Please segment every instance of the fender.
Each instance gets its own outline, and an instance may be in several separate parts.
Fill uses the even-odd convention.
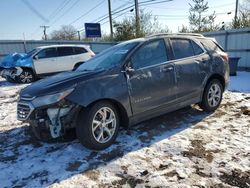
[[[124,73],[118,71],[113,70],[108,74],[106,74],[102,76],[100,75],[96,78],[91,79],[77,85],[75,89],[75,90],[66,98],[74,103],[75,103],[84,107],[86,107],[97,101],[102,100],[110,100],[115,101],[121,105],[122,105],[125,110],[126,108],[126,112],[129,118],[132,114],[128,90],[127,82]]]

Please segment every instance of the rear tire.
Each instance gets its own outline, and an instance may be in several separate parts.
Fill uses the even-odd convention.
[[[201,108],[205,111],[210,112],[215,111],[219,106],[221,102],[223,94],[223,87],[220,81],[216,79],[214,79],[210,81],[205,88],[203,95],[203,97],[201,103],[199,103],[200,108]]]
[[[118,134],[119,127],[120,123],[120,120],[119,115],[115,106],[108,102],[104,101],[100,101],[91,106],[86,109],[81,111],[79,114],[77,123],[76,128],[76,134],[81,144],[90,149],[99,150],[105,149],[106,148],[110,146],[115,140]]]
[[[18,83],[25,84],[30,83],[34,81],[35,81],[35,76],[32,70],[27,69],[23,69],[22,73],[20,75],[15,78]]]

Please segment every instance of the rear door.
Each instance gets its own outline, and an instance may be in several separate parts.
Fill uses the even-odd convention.
[[[175,65],[176,70],[177,88],[177,100],[182,101],[192,100],[199,97],[203,90],[202,86],[208,70],[209,66],[209,55],[205,53],[205,52],[197,43],[192,40],[184,38],[171,38],[170,41],[173,53],[173,62]]]
[[[57,56],[58,58],[57,49],[54,47],[50,48],[43,49],[36,54],[33,59],[35,71],[36,71],[36,74],[44,74],[56,72],[58,68],[57,67]]]
[[[74,66],[78,61],[77,56],[74,55],[73,47],[59,47],[57,48],[58,54],[57,63],[56,61],[57,66],[56,70],[57,72],[73,70]]]
[[[74,55],[75,53],[74,57],[77,61],[78,62],[84,62],[91,58],[91,53],[86,50],[85,48],[81,47],[74,47]]]
[[[175,92],[175,77],[174,68],[173,64],[168,62],[169,58],[167,53],[165,39],[157,39],[152,41],[147,42],[136,51],[131,58],[131,62],[129,63],[133,69],[131,71],[127,71],[127,75],[131,104],[134,115],[147,111],[156,109],[172,102],[176,99]]]

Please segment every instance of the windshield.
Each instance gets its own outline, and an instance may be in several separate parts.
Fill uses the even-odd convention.
[[[37,47],[36,49],[34,49],[27,53],[26,57],[30,57],[38,51]]]
[[[121,63],[129,52],[136,46],[140,43],[138,42],[131,42],[129,43],[122,43],[114,46],[105,50],[93,58],[89,60],[80,66],[78,67],[77,71],[84,71],[102,69],[109,69],[117,65],[121,64]]]

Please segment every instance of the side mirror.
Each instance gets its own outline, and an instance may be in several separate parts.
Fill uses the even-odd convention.
[[[37,54],[36,56],[35,54],[34,59],[37,60],[39,59]]]
[[[122,72],[129,73],[130,72],[134,72],[135,70],[132,66],[132,65],[131,61],[128,61],[128,63],[126,63]]]
[[[134,72],[136,70],[134,68],[126,66],[125,69],[126,72]]]

